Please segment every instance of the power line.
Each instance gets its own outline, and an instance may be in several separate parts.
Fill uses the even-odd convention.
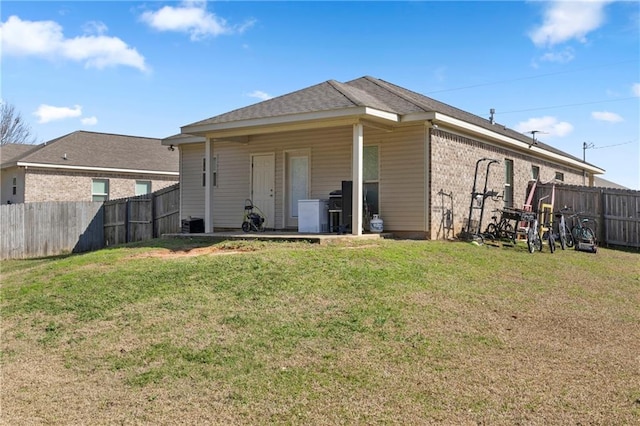
[[[580,106],[586,105],[616,102],[634,99],[639,99],[636,97],[627,97],[623,98],[613,99],[597,101],[592,101],[579,103],[569,104],[550,106],[533,108],[518,110],[513,110],[509,111],[499,112],[499,114],[506,114],[532,111],[552,109]]]
[[[528,80],[569,73],[604,67],[608,67],[625,63],[638,61],[635,59],[629,59],[613,63],[598,65],[578,69],[554,72],[554,73],[541,74],[533,76],[529,76],[484,83],[480,83],[475,85],[464,86],[455,88],[426,92],[426,94],[434,94],[455,91],[500,84],[505,83],[519,81]]]
[[[605,146],[601,146],[595,147],[597,146],[592,146],[591,149],[601,149],[606,148],[619,146],[629,144],[635,142],[633,141],[629,141],[627,142]]]

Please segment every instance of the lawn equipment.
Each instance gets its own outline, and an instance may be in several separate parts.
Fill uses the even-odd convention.
[[[266,220],[264,215],[260,209],[254,205],[251,199],[246,199],[244,207],[244,219],[241,227],[244,232],[249,232],[254,231],[259,232],[263,232],[266,230],[265,225]]]

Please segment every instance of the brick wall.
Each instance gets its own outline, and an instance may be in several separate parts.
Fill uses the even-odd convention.
[[[492,164],[489,168],[489,175],[487,181],[487,190],[503,194],[506,176],[504,159],[513,159],[514,189],[513,187],[514,207],[522,208],[526,198],[527,185],[532,178],[532,165],[540,168],[540,181],[548,182],[554,179],[557,171],[564,174],[564,183],[582,185],[582,174],[578,171],[522,153],[489,144],[438,129],[431,129],[431,142],[430,199],[432,200],[430,216],[430,239],[441,239],[454,236],[467,227],[476,163],[481,158],[489,158],[499,160],[500,164]],[[489,222],[492,216],[497,214],[492,211],[504,207],[504,201],[500,199],[494,200],[486,198],[482,223],[483,230]],[[479,165],[475,192],[483,192],[485,185],[485,179],[488,162],[483,162]],[[453,235],[445,229],[447,209],[452,211]],[[479,218],[480,210],[473,210],[472,215],[472,225]]]
[[[92,201],[92,180],[96,178],[109,180],[109,199],[116,199],[135,195],[135,180],[151,181],[151,190],[155,191],[174,184],[178,182],[178,176],[165,176],[138,174],[126,174],[106,173],[96,174],[85,172],[73,172],[50,169],[38,169],[28,168],[25,179],[25,202],[64,201]]]

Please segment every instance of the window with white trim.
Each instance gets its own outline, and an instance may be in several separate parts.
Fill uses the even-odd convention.
[[[217,156],[212,156],[211,175],[211,181],[212,187],[218,187],[218,181],[217,177],[218,173],[218,160]],[[206,158],[202,158],[202,186],[205,187],[206,185]]]
[[[512,159],[505,159],[505,173],[504,196],[504,207],[508,208],[513,207],[514,197],[514,164]]]
[[[363,195],[366,202],[365,208],[367,209],[370,216],[379,213],[379,152],[377,144],[372,146],[363,146]]]
[[[531,176],[532,180],[538,180],[540,173],[540,167],[535,165],[532,165],[531,168]]]
[[[109,199],[109,179],[92,179],[92,201],[103,202]]]

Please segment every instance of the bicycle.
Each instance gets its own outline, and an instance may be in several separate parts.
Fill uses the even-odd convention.
[[[569,217],[575,222],[577,222],[571,229],[571,235],[574,241],[574,246],[576,250],[590,251],[596,254],[597,250],[597,241],[595,231],[587,225],[591,220],[588,218],[582,218],[581,215],[585,212],[577,212]]]
[[[493,223],[489,223],[484,233],[485,236],[491,239],[506,239],[515,240],[515,231],[512,224],[508,220],[503,211],[497,209],[492,212],[498,212],[502,213],[501,217],[499,222],[496,215],[492,216]]]
[[[566,207],[555,213],[556,221],[554,225],[554,236],[559,240],[562,251],[563,250],[568,247],[570,248],[574,246],[574,240],[572,236],[571,231],[568,226],[565,219],[564,212],[570,210]]]
[[[528,225],[527,230],[527,246],[530,253],[534,253],[535,250],[542,251],[542,240],[540,235],[538,219],[535,213],[530,212],[523,215],[523,220],[527,221]]]
[[[538,213],[530,213],[526,215],[528,223],[527,236],[527,244],[529,252],[532,253],[536,250],[541,251],[543,247],[542,243],[543,239],[547,240],[550,252],[555,253],[555,242],[554,233],[552,232],[551,205],[546,204],[542,204],[542,200],[549,197],[548,196],[540,198],[539,203]],[[549,221],[544,221],[545,217]]]

